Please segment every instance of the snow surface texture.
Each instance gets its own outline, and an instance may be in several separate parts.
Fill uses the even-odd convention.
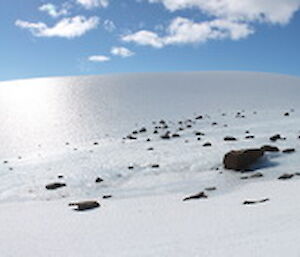
[[[300,193],[300,175],[285,181],[276,179],[282,174],[300,172],[299,158],[300,130],[300,79],[281,75],[239,72],[196,72],[192,73],[171,73],[40,79],[6,82],[0,83],[0,161],[0,205],[2,210],[0,214],[0,250],[2,256],[193,256],[300,256]],[[258,165],[263,177],[241,180],[242,174],[222,169],[222,159],[225,153],[233,149],[260,147],[265,144],[277,145],[281,150],[294,147],[297,152],[290,154],[277,153],[270,154]],[[73,212],[67,203],[79,200],[98,200],[101,204],[100,208],[84,213]],[[207,191],[208,198],[183,202],[183,197],[203,191],[209,187],[216,187],[216,191]],[[52,182],[67,183],[66,187],[51,191],[45,189],[45,185]],[[258,200],[269,198],[268,202],[249,206],[241,204],[246,200]],[[168,130],[181,136],[167,140],[159,138]],[[152,134],[162,118],[168,125],[168,129],[158,129],[159,134]],[[278,133],[287,139],[271,143],[269,137]],[[235,136],[237,141],[227,142],[222,139],[226,136]],[[143,127],[147,129],[145,133],[131,134]],[[102,195],[113,195],[110,199],[102,200]],[[100,177],[105,181],[95,184],[96,177]],[[136,140],[124,139],[130,133]],[[212,147],[202,147],[205,142],[210,142]],[[246,135],[254,135],[255,139],[245,139]],[[203,136],[196,136],[194,132],[204,132]],[[152,164],[158,164],[159,168],[153,168]],[[204,119],[196,119],[201,114]]]

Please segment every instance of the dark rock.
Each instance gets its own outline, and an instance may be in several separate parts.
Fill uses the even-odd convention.
[[[207,191],[214,191],[218,188],[214,187],[208,187],[204,189]]]
[[[205,199],[209,197],[204,193],[206,192],[201,192],[199,193],[198,193],[194,195],[189,196],[183,199],[183,201],[191,200],[196,199]]]
[[[215,126],[219,123],[215,122],[214,122],[210,125]]]
[[[139,133],[137,132],[139,131],[135,130],[131,133],[135,135]]]
[[[155,149],[152,147],[150,147],[146,149],[149,151],[153,151]]]
[[[143,133],[147,132],[147,129],[144,127],[139,130],[140,133]]]
[[[202,139],[199,137],[196,139],[199,141]]]
[[[89,210],[100,207],[100,204],[96,201],[84,201],[82,202],[70,203],[69,206],[74,206],[78,207],[73,210],[77,211],[82,211]]]
[[[152,140],[149,138],[147,138],[146,141],[149,142]]]
[[[192,126],[193,125],[189,124],[185,127],[190,128],[192,128]]]
[[[278,177],[278,179],[283,180],[291,179],[294,175],[295,174],[290,174],[286,173]]]
[[[180,135],[176,133],[175,133],[171,136],[175,138],[180,137]]]
[[[300,172],[297,172],[293,174],[296,176],[300,176]]]
[[[95,183],[100,183],[104,181],[102,178],[98,177],[95,179]]]
[[[248,205],[262,203],[266,202],[270,200],[269,198],[265,198],[261,200],[246,200],[242,203],[245,205]]]
[[[263,177],[263,174],[259,172],[254,174],[253,174],[249,176],[243,176],[239,179],[243,179],[243,180],[252,178],[256,178]]]
[[[254,139],[256,137],[253,135],[249,135],[244,137],[246,138],[244,139]]]
[[[203,119],[203,117],[204,116],[200,115],[195,118],[196,120]]]
[[[136,140],[138,138],[131,135],[129,135],[128,134],[127,139],[134,140]]]
[[[204,136],[205,134],[203,132],[197,131],[195,133],[196,136]]]
[[[160,120],[159,123],[161,124],[165,124],[167,123],[163,120]]]
[[[168,130],[167,132],[159,137],[162,139],[170,139],[171,137],[170,138],[170,133]]]
[[[60,179],[64,178],[64,176],[62,175],[58,175],[59,180]]]
[[[226,136],[224,139],[224,141],[236,141],[238,140],[234,137],[230,136]]]
[[[51,183],[46,185],[45,188],[48,190],[53,190],[63,187],[67,186],[66,185],[65,183],[55,182],[56,183]]]
[[[223,163],[225,168],[237,171],[241,171],[246,170],[252,166],[254,164],[263,156],[264,152],[260,149],[247,149],[243,150],[231,151],[224,156]]]
[[[134,169],[134,166],[128,166],[129,171],[130,170]]]
[[[251,132],[248,130],[246,130],[245,133],[248,134]]]
[[[154,129],[153,134],[158,134],[158,132],[159,131],[155,130]]]
[[[269,139],[274,142],[276,142],[278,140],[285,140],[285,138],[281,137],[281,135],[280,134],[276,134],[276,135],[271,136]]]
[[[283,116],[289,116],[291,115],[287,112],[283,114],[285,115]]]
[[[261,150],[264,152],[279,152],[280,151],[278,147],[269,145],[265,145],[261,147]]]
[[[151,167],[154,168],[159,168],[161,166],[158,164],[152,164]]]
[[[296,150],[293,148],[289,148],[282,150],[282,153],[294,153]]]
[[[112,198],[112,195],[103,195],[102,197],[103,199],[107,199]]]
[[[205,143],[204,142],[203,147],[209,147],[213,145],[209,142]]]

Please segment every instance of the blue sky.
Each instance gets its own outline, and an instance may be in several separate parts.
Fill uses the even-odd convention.
[[[283,73],[300,76],[300,0],[151,0],[25,0],[0,0],[0,51],[1,55],[0,62],[1,69],[0,80],[5,80],[38,77],[137,72],[213,70],[242,70]]]

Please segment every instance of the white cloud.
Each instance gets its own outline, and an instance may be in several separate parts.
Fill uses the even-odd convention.
[[[99,18],[94,16],[94,17],[87,18],[83,16],[74,16],[76,17],[65,18],[61,20],[52,27],[50,27],[44,23],[39,22],[37,23],[31,23],[26,21],[18,20],[14,24],[19,27],[24,29],[28,29],[34,36],[41,37],[56,37],[69,38],[69,39],[82,36],[83,35],[90,30],[94,29],[98,26],[99,22]]]
[[[105,8],[109,5],[109,0],[76,0],[78,4],[82,5],[84,8],[89,9],[102,7]]]
[[[130,50],[124,47],[113,47],[111,50],[111,54],[113,55],[120,56],[124,58],[129,57],[135,55],[133,54],[135,53]]]
[[[209,40],[214,40],[227,39],[238,40],[246,37],[254,32],[252,28],[248,25],[240,22],[218,19],[197,23],[191,20],[181,17],[177,17],[171,22],[166,31],[164,36],[160,36],[156,33],[149,31],[142,30],[135,33],[123,36],[121,40],[128,42],[134,42],[141,45],[148,45],[157,48],[161,48],[168,45],[183,44],[193,44],[204,43]]]
[[[114,31],[116,28],[116,27],[113,21],[107,19],[107,21],[106,19],[103,23],[104,29],[110,32]]]
[[[147,0],[151,3],[162,3],[168,10],[173,11],[189,8],[196,8],[203,12],[211,16],[223,19],[235,20],[252,22],[255,21],[266,22],[276,24],[287,24],[293,16],[295,12],[300,9],[300,0]]]
[[[162,41],[163,41],[157,34],[151,31],[143,30],[142,30],[135,33],[126,35],[122,37],[122,40],[126,42],[134,42],[141,45],[149,45],[156,48],[160,48],[164,45]]]
[[[48,3],[39,7],[39,9],[41,12],[45,12],[52,17],[56,18],[60,16],[63,16],[68,14],[68,10],[66,6],[62,8],[59,11],[58,8],[56,6],[50,3]]]
[[[94,56],[90,56],[88,59],[89,61],[94,62],[105,62],[110,61],[110,57],[102,55],[96,55]]]

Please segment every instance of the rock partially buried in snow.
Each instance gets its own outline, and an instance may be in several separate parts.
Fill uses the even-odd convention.
[[[279,180],[285,180],[290,179],[295,176],[293,175],[295,174],[290,174],[286,173],[278,177]]]
[[[250,205],[255,204],[262,203],[266,202],[270,200],[269,198],[263,198],[265,199],[257,200],[246,200],[242,203],[245,205]]]
[[[265,152],[279,152],[280,151],[278,147],[269,145],[265,145],[261,147],[261,150]]]
[[[230,136],[226,136],[225,138],[224,136],[224,141],[237,141],[237,138]]]
[[[294,153],[296,150],[293,148],[288,148],[286,149],[285,149],[281,152],[286,153]]]
[[[94,209],[100,207],[100,204],[96,201],[84,201],[82,202],[70,203],[69,206],[76,206],[75,210],[74,208],[73,210],[78,211],[82,211]]]
[[[200,192],[194,195],[189,196],[183,199],[183,201],[191,200],[196,199],[205,199],[209,197],[204,193],[206,192]]]
[[[45,188],[48,190],[53,190],[63,187],[67,186],[66,185],[65,183],[55,182],[56,183],[51,183],[46,185]]]
[[[237,171],[241,171],[245,170],[249,168],[253,165],[264,155],[264,151],[260,149],[247,149],[243,150],[231,151],[224,156],[223,163],[225,169],[229,169]]]

